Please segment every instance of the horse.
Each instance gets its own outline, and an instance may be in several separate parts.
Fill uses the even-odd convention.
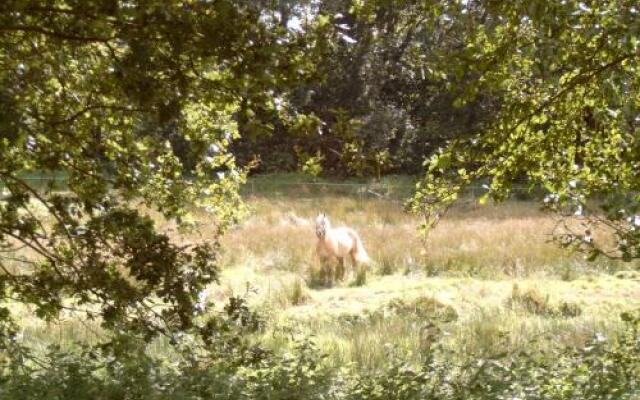
[[[344,262],[348,255],[355,270],[360,267],[370,264],[371,260],[366,252],[359,236],[354,229],[347,227],[332,228],[329,220],[324,213],[319,213],[316,219],[316,235],[318,239],[316,248],[316,252],[320,260],[323,270],[328,265],[328,261],[333,258],[337,259],[338,263],[335,272],[335,278],[341,280],[344,278],[345,269]]]

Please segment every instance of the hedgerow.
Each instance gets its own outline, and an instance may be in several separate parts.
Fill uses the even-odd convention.
[[[608,339],[598,334],[582,349],[569,348],[548,354],[504,354],[491,358],[479,358],[457,365],[452,355],[437,347],[422,365],[411,365],[398,353],[390,350],[387,363],[374,371],[364,371],[352,365],[336,367],[325,361],[326,355],[320,352],[311,340],[301,340],[293,345],[290,353],[278,354],[247,348],[252,357],[237,352],[224,355],[219,352],[208,352],[205,345],[192,343],[177,347],[175,359],[150,355],[144,342],[126,336],[118,337],[101,347],[90,347],[66,351],[53,347],[45,354],[37,357],[14,340],[4,339],[0,377],[0,398],[8,400],[38,399],[75,400],[137,399],[141,400],[188,399],[347,399],[351,400],[434,399],[445,400],[468,399],[636,399],[640,394],[640,319],[624,313],[625,328],[620,335]]]

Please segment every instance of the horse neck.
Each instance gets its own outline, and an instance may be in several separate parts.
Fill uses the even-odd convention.
[[[325,227],[325,231],[324,240],[327,241],[332,240],[334,233],[333,235],[333,230],[330,225]]]

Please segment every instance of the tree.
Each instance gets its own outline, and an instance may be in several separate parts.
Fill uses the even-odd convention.
[[[247,122],[245,132],[233,148],[241,161],[248,162],[254,153],[260,153],[263,162],[259,171],[294,170],[311,162],[322,166],[324,174],[343,176],[378,176],[384,173],[420,173],[425,157],[447,141],[478,127],[491,115],[497,101],[492,96],[481,96],[462,107],[454,107],[454,102],[464,83],[473,78],[469,73],[449,77],[449,81],[442,81],[428,65],[436,57],[464,47],[464,30],[469,23],[461,20],[437,19],[438,1],[364,1],[336,0],[308,4],[304,2],[281,2],[291,7],[279,14],[280,24],[287,24],[286,19],[295,17],[302,21],[313,20],[315,25],[302,24],[301,41],[307,44],[307,51],[315,53],[314,74],[281,90],[284,107],[297,117],[279,121],[271,110],[253,115]],[[472,17],[479,21],[483,15],[475,10]],[[318,151],[322,156],[322,162],[316,162]],[[461,83],[456,88],[451,82]]]
[[[507,196],[514,180],[521,178],[546,189],[545,206],[569,218],[557,236],[563,245],[577,247],[587,251],[591,257],[601,255],[628,260],[640,257],[639,179],[636,172],[640,158],[639,128],[640,124],[640,80],[638,39],[640,32],[639,8],[637,2],[622,0],[594,1],[569,1],[558,2],[536,1],[493,2],[487,1],[443,2],[439,8],[440,19],[460,21],[466,27],[463,38],[466,45],[440,62],[436,61],[429,66],[446,81],[462,73],[470,73],[476,78],[465,83],[464,95],[459,97],[458,104],[472,101],[482,95],[491,95],[500,99],[500,107],[491,119],[471,135],[458,138],[431,159],[426,176],[412,202],[413,209],[426,215],[425,230],[437,220],[438,209],[454,200],[462,187],[477,180],[489,180],[486,197],[501,200]],[[594,210],[589,200],[598,196],[600,211]],[[482,16],[481,22],[473,19],[478,11]],[[609,240],[610,234],[615,238],[613,245]]]
[[[155,210],[185,229],[194,224],[190,214],[192,204],[208,210],[220,235],[241,209],[237,191],[244,178],[228,149],[232,140],[238,136],[236,120],[240,111],[248,112],[271,102],[270,93],[300,72],[298,51],[287,30],[268,23],[269,7],[252,1],[78,0],[42,1],[8,0],[0,4],[0,180],[3,194],[0,203],[0,297],[34,305],[38,317],[54,318],[63,310],[80,311],[112,330],[124,329],[151,339],[155,334],[193,329],[203,287],[216,280],[217,237],[185,245],[157,230],[147,210]],[[32,187],[24,176],[29,171],[62,171],[68,175],[68,190],[63,192]],[[11,316],[8,307],[0,308],[0,319],[8,321]]]

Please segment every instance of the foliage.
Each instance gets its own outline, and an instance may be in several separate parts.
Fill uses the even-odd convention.
[[[285,24],[293,18],[304,21],[317,21],[301,28],[309,58],[315,60],[313,73],[283,89],[278,103],[285,112],[276,118],[272,113],[257,113],[251,126],[264,125],[263,135],[244,135],[234,148],[241,162],[251,160],[254,155],[259,155],[263,161],[257,172],[290,171],[307,160],[305,155],[321,152],[325,157],[322,164],[324,174],[328,176],[363,176],[380,178],[385,173],[420,173],[426,157],[449,139],[457,137],[478,126],[491,116],[498,100],[488,95],[469,102],[464,107],[454,107],[454,102],[464,83],[473,78],[468,74],[453,78],[460,88],[443,82],[428,64],[433,58],[463,46],[465,21],[448,22],[438,19],[439,1],[398,1],[374,0],[363,1],[341,0],[318,2],[296,1],[282,2],[281,23]],[[302,149],[293,154],[292,148]]]
[[[9,0],[0,5],[0,176],[4,187],[0,207],[0,297],[33,304],[38,317],[54,318],[63,310],[85,313],[89,318],[99,319],[106,328],[140,333],[147,338],[176,329],[190,330],[198,313],[198,297],[206,285],[216,280],[217,238],[242,210],[238,190],[245,172],[237,168],[228,147],[237,136],[240,117],[272,101],[268,94],[305,69],[296,63],[295,33],[269,21],[270,8],[254,2],[220,1],[113,1],[109,0],[40,2],[27,0]],[[155,211],[185,230],[195,226],[187,207],[200,206],[212,215],[207,222],[218,227],[214,236],[200,242],[179,244],[157,230],[150,214]],[[68,175],[68,191],[34,190],[24,178],[25,172],[62,171]]]
[[[319,176],[322,172],[322,166],[321,164],[324,159],[324,157],[321,152],[317,152],[315,156],[310,156],[303,158],[303,164],[301,168],[302,172],[311,176],[315,178]]]
[[[232,356],[222,359],[211,359],[189,351],[180,352],[170,363],[147,355],[145,343],[121,336],[108,346],[98,349],[63,352],[54,348],[33,367],[17,357],[0,366],[0,394],[3,399],[133,399],[239,399],[243,398],[272,399],[325,399],[329,398],[360,399],[521,399],[634,399],[640,391],[639,323],[632,315],[624,314],[627,328],[621,336],[610,340],[598,335],[583,349],[569,349],[544,357],[521,354],[507,354],[488,359],[475,359],[463,365],[457,365],[436,347],[431,357],[421,365],[410,365],[390,348],[388,363],[373,371],[365,371],[349,366],[330,368],[311,341],[299,341],[293,353],[280,356],[268,355],[255,362],[238,365]]]
[[[464,90],[457,100],[459,106],[487,95],[500,97],[500,107],[494,117],[468,137],[460,137],[431,158],[426,176],[413,202],[413,210],[431,215],[435,209],[456,199],[454,193],[471,182],[488,180],[486,196],[500,201],[508,195],[514,181],[524,178],[533,185],[544,187],[549,195],[545,201],[546,207],[578,221],[561,227],[556,236],[563,246],[585,249],[591,257],[601,255],[628,260],[637,257],[638,232],[636,226],[638,180],[637,176],[639,111],[638,92],[638,35],[640,31],[637,3],[624,0],[603,1],[525,2],[441,2],[440,17],[466,24],[463,48],[429,64],[448,83],[455,86],[455,77],[468,72],[476,78],[464,83]],[[602,211],[590,213],[588,200],[596,195],[602,199]],[[607,241],[609,234],[617,239],[612,247]],[[594,233],[601,229],[609,232],[599,236]]]

